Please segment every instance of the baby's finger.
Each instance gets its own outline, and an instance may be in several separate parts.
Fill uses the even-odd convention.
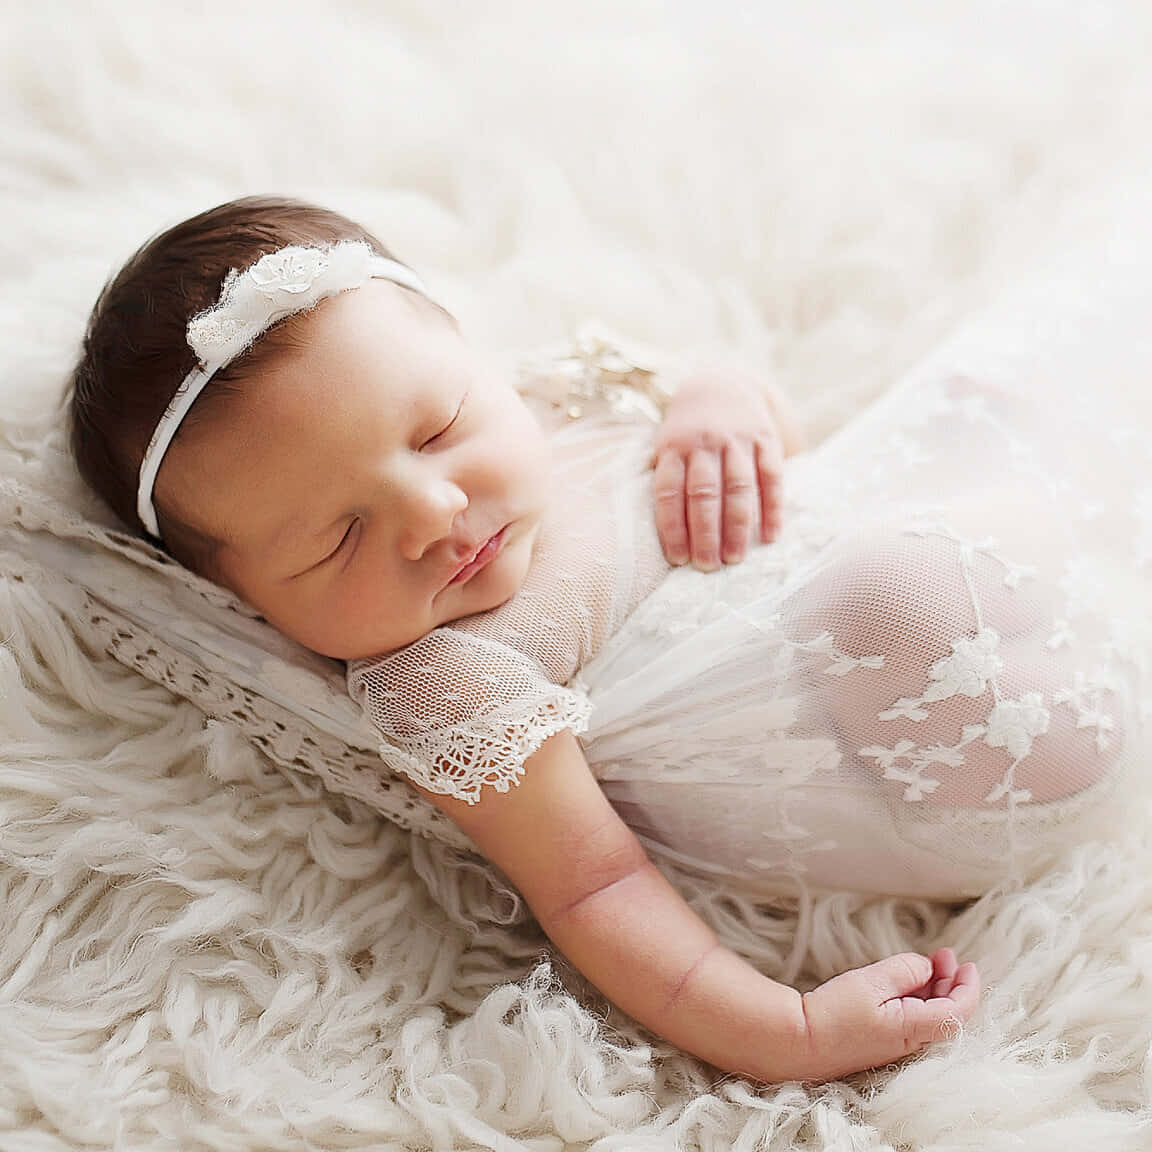
[[[974,963],[968,962],[959,967],[954,976],[953,986],[948,996],[947,1000],[962,1019],[968,1019],[977,1009],[980,1001],[981,983],[978,971]]]
[[[722,467],[720,454],[712,450],[696,449],[691,454],[688,461],[685,489],[688,530],[693,564],[702,570],[710,570],[719,566],[720,546],[720,528],[722,493]]]
[[[725,564],[736,564],[743,559],[755,525],[760,515],[760,488],[757,476],[754,445],[746,440],[728,443],[724,456],[723,504],[722,513],[722,558]]]
[[[657,461],[652,483],[655,522],[668,562],[673,565],[682,565],[689,560],[689,541],[687,527],[685,500],[686,467],[684,459],[680,452],[668,449],[661,453]]]
[[[884,1007],[890,1011],[886,1023],[894,1029],[899,1029],[906,1051],[913,1051],[930,1043],[955,1036],[960,1025],[968,1015],[949,999],[939,998],[924,1000],[913,997],[897,1002],[893,1001]]]
[[[918,952],[903,952],[856,970],[856,974],[865,980],[873,1003],[883,1005],[887,1002],[896,1003],[904,996],[915,996],[921,993],[932,976],[932,961]]]
[[[779,440],[775,437],[761,437],[754,442],[761,503],[760,511],[761,543],[770,543],[779,527],[780,478],[783,468],[783,455]]]
[[[934,968],[933,979],[931,983],[931,995],[936,996],[947,996],[953,987],[955,975],[958,967],[954,952],[949,948],[940,948],[932,957]]]

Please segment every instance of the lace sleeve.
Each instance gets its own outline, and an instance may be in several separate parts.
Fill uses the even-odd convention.
[[[485,784],[503,793],[523,775],[525,761],[548,737],[567,727],[578,733],[587,730],[592,706],[584,690],[550,683],[537,662],[500,642],[444,626],[394,654],[349,663],[348,690],[365,712],[381,739],[379,754],[388,766],[432,792],[476,803]]]

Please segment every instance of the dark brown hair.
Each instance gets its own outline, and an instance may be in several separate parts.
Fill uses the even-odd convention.
[[[140,248],[100,293],[88,322],[79,361],[69,382],[69,442],[80,474],[127,526],[145,533],[136,510],[137,477],[145,449],[164,410],[196,359],[185,337],[188,320],[215,304],[228,271],[251,266],[263,255],[289,244],[324,245],[347,239],[365,240],[378,254],[396,259],[374,235],[345,216],[297,199],[253,195],[221,204],[156,235]],[[215,374],[182,422],[182,428],[201,422],[294,341],[296,316],[276,323],[238,358]],[[164,548],[180,563],[210,578],[217,578],[216,556],[221,543],[181,521],[174,509],[155,503]]]

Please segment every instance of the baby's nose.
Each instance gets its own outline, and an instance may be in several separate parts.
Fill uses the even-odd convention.
[[[454,483],[446,482],[432,487],[412,501],[406,518],[402,541],[402,552],[408,560],[417,561],[443,541],[451,542],[455,532],[458,515],[470,504],[466,493]]]

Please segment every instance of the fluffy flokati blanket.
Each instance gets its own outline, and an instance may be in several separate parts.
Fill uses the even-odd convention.
[[[723,342],[775,368],[817,442],[889,385],[998,289],[1076,250],[1090,278],[1094,252],[1147,227],[1147,53],[1152,17],[1144,0],[1011,6],[980,0],[944,6],[887,0],[684,3],[395,0],[389,4],[8,2],[0,51],[0,430],[7,451],[52,411],[101,283],[145,237],[208,205],[253,191],[304,195],[361,218],[423,274],[477,342],[510,355],[559,337],[587,316],[670,351]],[[643,1034],[580,981],[511,898],[501,903],[473,864],[271,764],[238,733],[86,645],[29,580],[0,582],[0,1146],[15,1149],[569,1149],[1134,1150],[1152,1147],[1152,837],[1072,847],[1061,868],[1024,890],[994,892],[966,909],[840,895],[816,904],[801,986],[898,950],[949,944],[979,964],[986,986],[981,1013],[958,1038],[906,1063],[814,1090],[757,1087],[707,1068]],[[700,887],[692,897],[730,943],[773,976],[787,969],[797,910],[752,908]]]

